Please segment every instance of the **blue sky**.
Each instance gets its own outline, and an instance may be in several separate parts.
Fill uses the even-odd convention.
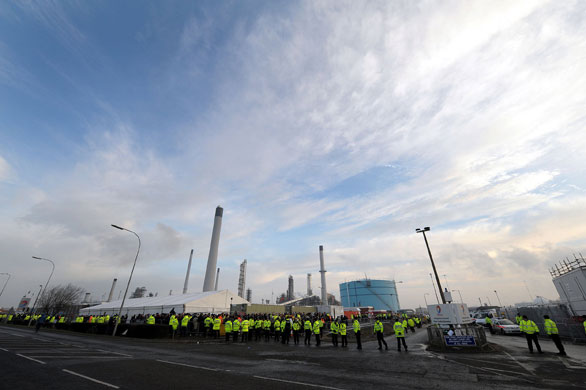
[[[337,283],[365,276],[402,280],[400,302],[406,307],[416,307],[431,290],[427,253],[416,227],[431,226],[430,240],[440,271],[471,305],[497,289],[505,303],[527,300],[524,279],[536,295],[557,298],[546,268],[559,260],[585,250],[586,185],[584,172],[586,85],[586,29],[582,22],[586,7],[580,2],[415,2],[411,1],[327,2],[77,2],[27,1],[0,4],[0,224],[1,270],[14,276],[0,301],[6,307],[44,280],[47,272],[31,255],[53,258],[57,265],[54,283],[75,283],[99,298],[108,291],[111,279],[126,280],[135,244],[132,237],[108,227],[112,222],[138,231],[144,244],[133,284],[157,293],[180,292],[190,248],[196,249],[190,289],[201,290],[215,207],[220,203],[225,209],[220,248],[220,288],[237,289],[238,263],[247,258],[254,302],[285,291],[289,273],[296,278],[296,291],[305,292],[305,273],[315,273],[314,290],[318,281],[318,245],[325,245],[329,290],[339,297]]]

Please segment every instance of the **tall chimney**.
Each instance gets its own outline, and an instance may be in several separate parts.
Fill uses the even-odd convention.
[[[288,300],[292,300],[294,297],[294,280],[292,275],[289,275],[288,282],[288,287],[287,296]]]
[[[214,291],[217,291],[218,289],[218,285],[220,270],[220,268],[217,268],[217,271],[215,281]]]
[[[222,222],[223,210],[219,205],[216,209],[209,254],[203,288],[203,292],[209,291],[213,291],[215,284],[215,273],[217,265],[218,250],[221,226]]]
[[[85,296],[82,302],[83,303],[89,303],[90,301],[90,297],[91,293],[87,292],[89,293],[85,293]]]
[[[192,248],[190,255],[187,270],[184,284],[183,293],[184,294],[186,294],[188,290],[188,285],[190,273],[191,266],[192,262],[192,258],[194,250]]]
[[[110,302],[112,299],[116,283],[117,283],[117,278],[114,278],[113,281],[109,295],[107,302]]]
[[[321,301],[322,305],[328,305],[327,296],[326,279],[325,274],[326,272],[324,262],[323,251],[323,247],[321,244],[319,247],[320,260],[320,264],[321,282]]]
[[[313,295],[311,285],[311,273],[308,273],[307,276],[307,296],[311,296]]]
[[[244,298],[245,296],[246,273],[247,265],[247,261],[248,260],[244,259],[240,266],[240,272],[238,288],[238,296]]]

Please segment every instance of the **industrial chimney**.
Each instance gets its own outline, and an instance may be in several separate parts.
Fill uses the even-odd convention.
[[[218,285],[220,270],[220,268],[217,268],[217,270],[215,282],[214,291],[217,291],[218,289]]]
[[[112,299],[115,287],[117,282],[117,278],[114,278],[113,281],[110,292],[108,298],[107,302],[110,302]]]
[[[240,266],[240,272],[238,288],[238,296],[244,298],[245,296],[246,273],[247,265],[247,261],[248,260],[244,259]]]
[[[324,262],[323,251],[323,247],[321,244],[319,247],[320,260],[320,264],[321,282],[321,301],[322,305],[328,305],[327,296],[326,279],[325,274],[326,272]]]
[[[191,266],[192,262],[192,258],[194,250],[192,248],[190,255],[187,270],[184,284],[183,293],[184,294],[186,294],[188,290],[188,285],[190,273]]]
[[[288,282],[288,287],[287,296],[288,300],[292,300],[294,297],[294,280],[292,275],[289,275]]]
[[[209,254],[203,288],[203,292],[209,291],[213,291],[215,284],[215,275],[217,264],[218,250],[221,226],[222,222],[223,210],[219,205],[216,209]]]
[[[307,276],[307,296],[311,296],[313,295],[311,287],[311,273],[308,273]]]

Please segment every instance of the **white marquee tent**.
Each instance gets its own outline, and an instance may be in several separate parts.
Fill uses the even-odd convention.
[[[249,304],[246,300],[233,293],[228,290],[213,291],[164,296],[129,299],[126,300],[122,311],[122,315],[128,315],[164,313],[169,313],[173,308],[177,314],[184,313],[192,313],[203,312],[216,313],[229,312],[230,308],[230,304]],[[96,315],[106,313],[110,315],[117,314],[120,308],[122,300],[117,300],[86,308],[80,309],[80,315]]]

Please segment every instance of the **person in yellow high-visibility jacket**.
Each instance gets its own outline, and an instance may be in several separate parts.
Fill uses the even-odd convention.
[[[527,341],[528,346],[530,353],[533,353],[533,349],[532,342],[534,342],[539,354],[543,353],[540,346],[537,336],[539,332],[539,328],[537,326],[533,321],[529,320],[527,316],[524,314],[520,323],[520,330],[525,334]]]
[[[560,340],[559,333],[556,323],[550,319],[548,315],[544,315],[544,327],[548,335],[552,340],[558,349],[559,351],[558,355],[563,356],[567,356],[563,345]]]

